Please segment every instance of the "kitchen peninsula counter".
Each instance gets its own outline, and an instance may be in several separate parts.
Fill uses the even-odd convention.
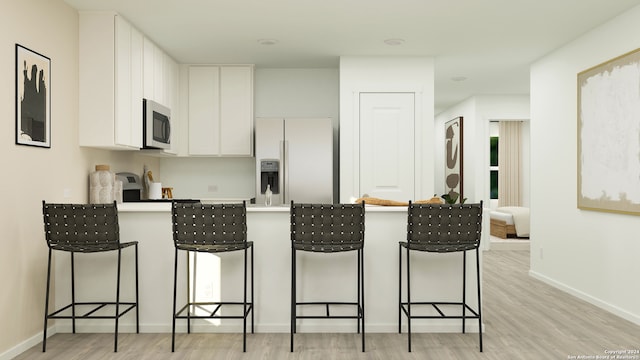
[[[139,255],[140,331],[150,333],[171,332],[174,248],[172,236],[170,202],[158,203],[126,203],[118,205],[121,241],[139,241]],[[271,206],[247,205],[247,239],[254,242],[255,305],[254,310],[256,332],[288,332],[290,328],[290,266],[291,258],[289,206]],[[406,207],[367,206],[365,216],[365,311],[367,332],[397,332],[398,310],[398,241],[406,240]],[[356,297],[356,252],[326,254],[301,252],[298,256],[298,301],[323,300],[354,301]],[[455,301],[461,299],[462,269],[462,254],[440,254],[414,253],[412,257],[412,299]],[[102,297],[113,298],[115,293],[115,253],[109,254],[81,254],[76,257],[76,295],[80,302]],[[198,284],[198,288],[207,289],[207,295],[225,300],[242,299],[242,250],[217,256],[205,254],[200,263],[209,263],[211,279]],[[299,322],[299,332],[354,332],[356,328],[355,320],[304,319]],[[69,254],[56,254],[56,305],[67,304],[70,297]],[[123,250],[122,273],[122,301],[131,301],[134,293],[133,251]],[[412,329],[417,332],[460,332],[459,320],[415,320]],[[229,332],[241,332],[242,321],[225,319],[218,322],[194,321],[194,331]],[[476,304],[475,256],[467,256],[467,296],[471,304]],[[77,323],[79,332],[113,332],[113,322],[84,320]],[[179,308],[186,298],[186,254],[181,252],[179,271]],[[121,331],[135,332],[135,317],[132,311],[121,319]],[[57,321],[55,331],[60,332],[71,332],[70,321]],[[177,321],[177,332],[186,332],[186,321]],[[467,321],[468,331],[477,331],[477,322]],[[483,242],[488,236],[488,217],[485,217],[485,231]],[[199,282],[205,277],[198,273]]]

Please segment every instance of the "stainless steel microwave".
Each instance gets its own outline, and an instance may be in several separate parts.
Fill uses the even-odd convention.
[[[143,99],[143,148],[150,149],[170,149],[171,145],[171,114],[170,109],[158,103],[148,99]]]

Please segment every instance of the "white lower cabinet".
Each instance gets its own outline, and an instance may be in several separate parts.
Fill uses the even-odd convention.
[[[197,66],[189,66],[188,102],[189,118],[188,143],[189,155],[200,156],[253,156],[253,65]]]

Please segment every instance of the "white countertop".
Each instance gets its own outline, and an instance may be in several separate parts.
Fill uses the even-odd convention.
[[[127,202],[125,203],[118,204],[118,210],[121,212],[171,212],[171,202]],[[263,205],[251,204],[247,204],[247,212],[289,212],[289,205],[270,206],[268,207]],[[407,212],[407,206],[387,206],[365,205],[367,212]]]

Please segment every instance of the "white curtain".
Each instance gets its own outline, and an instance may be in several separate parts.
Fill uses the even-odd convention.
[[[521,121],[499,121],[498,162],[499,171],[498,180],[498,206],[521,206],[522,199],[521,188],[522,161],[521,158]]]

